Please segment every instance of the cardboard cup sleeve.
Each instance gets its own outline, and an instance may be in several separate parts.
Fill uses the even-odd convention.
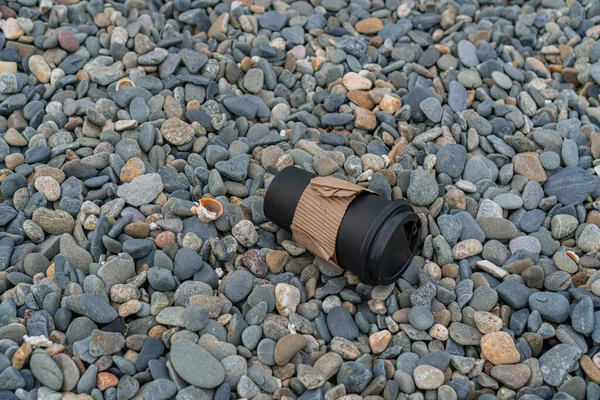
[[[314,177],[303,192],[296,209],[291,227],[291,231],[295,239],[306,248],[330,263],[338,265],[336,257],[336,245],[338,232],[343,218],[349,205],[359,193],[366,192],[375,193],[360,186],[338,179],[330,177]]]

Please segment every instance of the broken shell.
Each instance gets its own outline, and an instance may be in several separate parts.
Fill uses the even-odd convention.
[[[127,78],[123,78],[119,80],[116,85],[116,89],[117,91],[121,89],[127,88],[131,88],[135,87],[135,83],[131,80]]]
[[[569,250],[567,251],[566,252],[567,256],[569,256],[575,263],[579,263],[579,256],[577,254],[570,250]]]
[[[191,208],[192,212],[198,215],[198,218],[203,222],[208,222],[216,220],[222,213],[223,209],[220,203],[214,199],[208,198],[201,199],[199,204]]]
[[[214,199],[210,198],[204,198],[200,200],[200,205],[201,205],[212,213],[214,213],[215,214],[217,218],[222,214],[223,210],[222,206],[219,202]]]

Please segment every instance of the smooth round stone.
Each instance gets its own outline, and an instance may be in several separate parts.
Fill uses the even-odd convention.
[[[577,143],[573,140],[569,139],[564,139],[563,144],[561,151],[561,155],[565,166],[578,166],[579,160],[579,152]]]
[[[123,244],[123,251],[128,253],[132,258],[137,259],[143,257],[153,250],[154,244],[151,240],[143,239],[127,239]]]
[[[537,231],[541,227],[544,222],[546,218],[546,214],[542,210],[536,209],[527,212],[523,216],[519,222],[519,227],[525,232],[529,233]]]
[[[184,316],[185,326],[187,330],[194,331],[199,331],[203,329],[208,323],[209,319],[209,312],[203,307],[195,303],[191,303],[186,307]]]
[[[210,389],[217,387],[222,383],[225,377],[225,371],[222,365],[209,353],[201,347],[186,339],[178,339],[170,348],[171,360],[174,368],[183,379],[192,384],[201,388]]]
[[[541,245],[538,240],[534,237],[530,236],[521,236],[515,238],[510,241],[509,246],[510,249],[513,254],[520,250],[524,250],[528,252],[528,253],[539,254],[541,250]]]
[[[63,382],[63,376],[62,372],[58,366],[46,352],[36,352],[31,356],[30,363],[30,367],[34,377],[45,386],[53,390],[57,391],[61,389]]]
[[[372,378],[372,374],[370,370],[362,364],[357,362],[347,362],[342,364],[337,375],[337,384],[345,386],[347,392],[352,393],[359,393],[363,391],[371,380]]]
[[[462,173],[465,166],[467,153],[465,148],[463,146],[455,144],[447,144],[440,149],[436,154],[436,168],[437,172],[446,174],[453,178],[458,178]]]
[[[342,337],[349,340],[355,339],[358,336],[359,332],[358,328],[354,320],[348,311],[344,308],[339,306],[331,309],[327,315],[327,325],[333,337]]]
[[[437,64],[437,65],[440,69],[445,70],[456,69],[458,66],[458,60],[453,56],[449,54],[444,54],[438,59]]]
[[[523,204],[522,198],[518,195],[510,193],[504,193],[506,194],[501,194],[494,197],[494,202],[500,205],[503,209],[514,210],[520,208]]]
[[[532,294],[529,298],[529,305],[530,309],[538,311],[542,317],[544,319],[551,322],[558,323],[565,321],[569,316],[570,309],[568,300],[563,296],[557,293],[545,292],[538,292]]]
[[[526,286],[519,283],[508,281],[506,281],[496,286],[496,291],[502,300],[506,303],[512,307],[516,309],[520,309],[526,307],[529,303],[529,297],[534,293],[531,289]]]
[[[569,372],[574,366],[581,355],[581,351],[578,347],[568,344],[558,344],[550,349],[539,358],[539,365],[544,381],[551,385],[561,385]]]
[[[436,180],[428,172],[421,168],[419,168],[410,174],[410,182],[407,191],[407,197],[413,204],[425,206],[431,204],[437,198],[439,191]]]
[[[277,365],[282,366],[289,362],[300,350],[306,346],[307,342],[305,337],[299,334],[288,334],[290,335],[283,336],[277,343],[275,347],[274,354],[274,359]]]
[[[544,184],[544,192],[549,196],[556,196],[558,201],[564,205],[575,205],[584,201],[595,189],[597,184],[596,180],[589,172],[577,167],[570,166],[562,169],[556,173],[550,176]]]
[[[600,228],[593,224],[587,224],[581,232],[577,240],[577,244],[579,248],[586,252],[594,252],[600,250]]]
[[[498,294],[495,290],[488,287],[483,286],[475,289],[473,293],[473,297],[469,303],[470,306],[477,311],[490,311],[495,305],[498,299]]]
[[[476,71],[470,70],[462,70],[458,75],[458,80],[465,88],[469,89],[481,87],[483,83],[480,75]]]
[[[535,181],[529,181],[525,186],[521,195],[523,202],[523,207],[528,210],[532,210],[537,207],[544,196],[543,189],[539,183]]]
[[[181,248],[177,253],[174,260],[174,266],[173,270],[174,274],[178,279],[182,281],[188,279],[201,269],[203,261],[199,254],[193,250],[188,248]]]
[[[469,159],[465,167],[465,171],[462,178],[475,184],[484,179],[495,181],[498,176],[499,171],[496,165],[489,159],[481,155],[477,155]]]
[[[414,373],[415,385],[420,389],[437,389],[442,385],[444,381],[444,377],[443,372],[436,368],[428,365],[420,365],[416,367]]]
[[[4,179],[0,185],[0,191],[7,197],[12,197],[19,189],[23,188],[27,185],[27,181],[23,175],[17,174],[16,173],[8,176]]]
[[[591,334],[594,328],[594,319],[593,312],[594,308],[593,303],[591,299],[586,297],[579,302],[573,309],[571,312],[571,317],[572,325],[574,330],[585,335]]]
[[[459,58],[462,64],[467,67],[476,67],[479,63],[479,59],[477,55],[477,49],[474,44],[466,40],[461,40],[458,44],[458,52]]]
[[[254,282],[254,276],[250,273],[244,270],[235,270],[227,280],[225,288],[225,294],[234,304],[243,300],[249,295],[252,290]]]
[[[225,383],[235,387],[240,380],[241,376],[246,375],[247,371],[247,367],[246,360],[242,356],[236,355],[232,355],[224,358],[221,362],[225,370]]]
[[[275,351],[276,342],[269,338],[265,338],[258,343],[257,352],[257,356],[259,360],[267,365],[275,365],[274,353]]]
[[[540,161],[545,170],[553,170],[557,169],[560,165],[560,157],[557,153],[551,152],[543,152],[540,156]]]
[[[512,81],[509,76],[508,76],[502,72],[498,71],[494,71],[491,75],[493,80],[497,85],[503,89],[508,90],[512,87]]]
[[[435,123],[440,122],[442,118],[443,110],[441,105],[437,99],[433,97],[430,97],[420,103],[420,108],[428,119]]]
[[[283,14],[275,11],[270,11],[265,13],[260,17],[258,21],[261,27],[263,27],[272,31],[279,31],[285,26],[286,18]]]
[[[423,306],[415,306],[410,309],[408,316],[409,321],[412,326],[419,330],[427,330],[433,325],[434,321],[433,315],[429,309]]]
[[[496,240],[490,240],[483,246],[482,255],[483,258],[497,265],[501,265],[509,258],[509,253],[505,245],[500,242]]]
[[[66,51],[73,52],[77,50],[79,46],[79,41],[74,34],[70,31],[65,29],[66,30],[60,30],[57,35],[58,41],[61,47]]]
[[[579,224],[578,220],[574,217],[570,215],[564,214],[560,214],[553,217],[551,221],[551,230],[553,238],[560,239],[566,237],[572,234],[577,228]]]
[[[448,243],[454,243],[458,241],[460,237],[462,230],[462,223],[460,219],[453,215],[445,214],[438,217],[437,223],[441,233],[444,237]]]
[[[465,110],[467,105],[467,92],[463,83],[455,80],[454,80],[449,83],[448,101],[448,105],[456,112],[461,112]]]
[[[255,350],[262,336],[263,332],[261,326],[255,325],[247,328],[243,331],[242,336],[242,342],[247,349],[251,350]]]
[[[175,383],[168,379],[160,378],[162,379],[157,379],[149,383],[144,389],[144,399],[153,400],[166,400],[172,397],[177,393],[177,387]]]

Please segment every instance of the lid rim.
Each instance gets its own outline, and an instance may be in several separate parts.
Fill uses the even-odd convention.
[[[393,279],[387,279],[379,274],[380,270],[379,260],[373,260],[372,257],[381,258],[382,254],[375,255],[370,253],[384,225],[393,217],[399,214],[407,212],[410,215],[413,211],[412,207],[407,203],[403,201],[392,201],[377,217],[370,226],[361,246],[359,258],[359,277],[365,283],[373,285],[383,285],[393,283],[406,269],[413,257],[411,256],[407,262],[399,268],[397,273],[392,276]]]

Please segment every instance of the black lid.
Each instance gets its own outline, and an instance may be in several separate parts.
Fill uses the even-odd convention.
[[[392,202],[378,217],[373,223],[368,234],[364,239],[360,254],[360,261],[364,281],[376,285],[386,285],[394,282],[406,271],[419,247],[420,241],[420,219],[405,202]]]
[[[373,194],[361,194],[350,205],[338,232],[336,247],[336,255],[339,265],[356,273],[362,282],[373,285],[385,285],[395,282],[409,266],[420,244],[420,221],[410,205],[402,200],[390,201]]]

